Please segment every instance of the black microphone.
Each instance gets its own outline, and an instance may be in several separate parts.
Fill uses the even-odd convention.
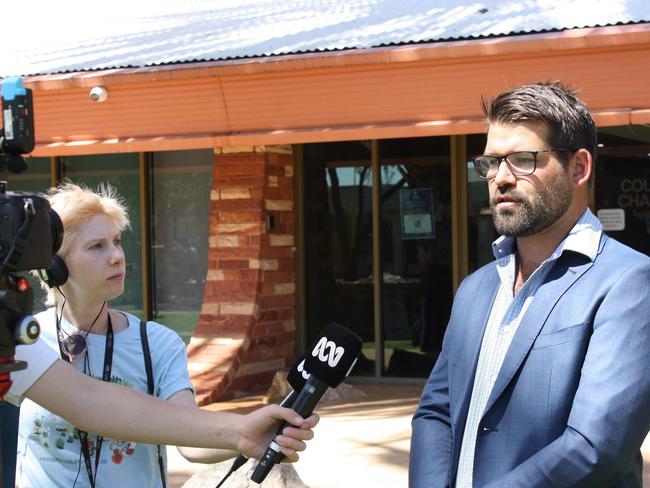
[[[293,390],[283,401],[280,405],[284,407],[291,408],[293,405],[298,395],[303,388],[309,376],[309,374],[304,371],[305,354],[302,354],[296,361],[288,372],[287,377],[287,381]]]
[[[305,356],[303,355],[297,360],[287,374],[287,381],[292,388],[292,390],[282,401],[279,405],[283,407],[290,408],[292,407],[301,390],[304,386],[309,375],[304,370],[304,362]],[[220,488],[227,478],[247,462],[249,458],[240,452],[233,462],[229,470],[216,487],[216,488]]]
[[[309,416],[328,388],[336,388],[349,374],[356,363],[361,351],[362,345],[361,339],[347,328],[337,324],[330,324],[323,329],[320,336],[306,353],[304,363],[299,364],[297,370],[307,378],[304,387],[295,400],[292,409],[304,418]],[[274,465],[280,461],[283,456],[277,443],[273,440],[256,467],[250,479],[259,484],[264,480]],[[283,422],[277,433],[281,433],[287,423]]]

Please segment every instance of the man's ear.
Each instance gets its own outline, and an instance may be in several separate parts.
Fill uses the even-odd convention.
[[[577,188],[588,184],[593,168],[593,159],[591,154],[586,148],[582,148],[574,152],[571,158],[569,166],[571,181],[572,185]]]

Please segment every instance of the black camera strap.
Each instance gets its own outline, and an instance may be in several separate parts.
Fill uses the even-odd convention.
[[[81,448],[91,488],[95,487],[96,478],[99,465],[100,456],[103,440],[103,436],[96,436],[95,459],[95,471],[93,476],[93,473],[89,446],[88,443],[88,433],[77,428],[77,430],[80,440]],[[108,324],[106,336],[104,360],[104,364],[102,376],[102,381],[110,382],[111,375],[114,337],[111,318],[109,312],[108,317]],[[63,351],[61,351],[62,358],[67,359],[64,356]]]
[[[151,357],[146,330],[146,322],[141,320],[140,325],[141,342],[142,346],[146,372],[147,376],[148,393],[153,396],[155,395],[154,390],[154,381]],[[161,446],[157,444],[157,456],[161,479],[162,487],[166,488],[166,480],[164,462],[161,450]]]
[[[90,452],[88,444],[88,433],[75,427],[80,440],[81,449],[85,460],[85,464],[91,487],[94,488],[98,467],[103,437],[98,435],[96,439],[95,458],[95,474],[93,477],[92,464],[90,458]],[[109,312],[105,346],[104,363],[102,378],[103,381],[110,382],[112,363],[114,336]],[[71,362],[71,358],[63,351],[62,345],[60,340],[58,340],[59,349],[61,358],[67,362]],[[58,318],[57,320],[57,330],[58,328]]]

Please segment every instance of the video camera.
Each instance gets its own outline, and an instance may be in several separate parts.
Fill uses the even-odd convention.
[[[7,192],[7,183],[0,180],[0,402],[11,386],[10,373],[28,367],[24,361],[14,361],[15,345],[30,344],[36,341],[40,332],[39,324],[33,316],[33,290],[28,280],[14,272],[45,269],[49,268],[54,254],[60,247],[63,235],[63,228],[60,218],[51,208],[47,199],[36,194]],[[18,174],[28,168],[22,155],[32,151],[35,144],[31,89],[25,89],[21,78],[13,77],[3,79],[0,88],[4,129],[0,128],[0,172],[7,170]]]

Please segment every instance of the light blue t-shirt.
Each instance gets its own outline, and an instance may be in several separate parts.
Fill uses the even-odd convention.
[[[84,460],[75,428],[65,420],[51,413],[30,400],[26,398],[21,405],[16,476],[17,485],[21,488],[59,487],[64,488],[81,488],[90,486]],[[151,445],[104,438],[96,481],[96,488],[130,487],[135,488],[161,488],[160,474],[155,445]],[[193,390],[187,370],[187,360],[185,344],[175,332],[155,322],[148,322],[147,334],[151,356],[156,396],[166,400],[176,393],[185,389]],[[127,313],[129,327],[115,335],[111,378],[112,382],[147,393],[147,379],[140,335],[140,319]],[[100,379],[104,362],[105,335],[89,333],[87,337],[88,345],[88,366],[91,376]],[[44,341],[58,352],[54,308],[36,315],[41,327],[40,341]],[[96,435],[89,433],[91,461],[94,473]],[[70,334],[77,330],[63,319],[61,327]],[[84,361],[80,358],[75,365],[79,370],[84,371]],[[165,450],[162,446],[163,455],[166,463]]]

